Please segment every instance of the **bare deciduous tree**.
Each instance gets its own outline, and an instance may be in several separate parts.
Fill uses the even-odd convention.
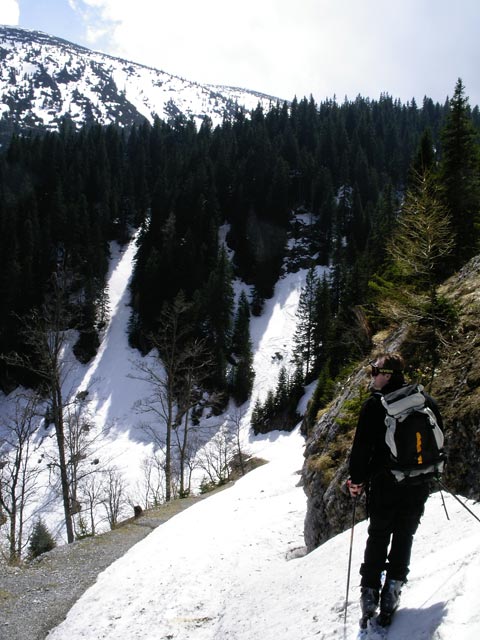
[[[99,462],[99,458],[95,456],[94,443],[100,437],[101,433],[95,433],[95,428],[92,417],[89,412],[83,395],[79,394],[71,404],[66,407],[65,424],[65,438],[67,454],[67,470],[70,489],[70,500],[73,512],[81,510],[81,495],[80,486],[83,480],[97,471],[97,466]]]
[[[89,523],[89,534],[93,536],[96,534],[97,526],[97,518],[96,520],[97,509],[103,502],[104,497],[103,490],[103,481],[101,473],[95,473],[95,474],[84,476],[80,482],[80,491],[82,499],[86,506],[86,511],[88,515]]]
[[[105,509],[110,528],[114,529],[118,522],[127,502],[126,489],[124,480],[119,470],[114,467],[109,467],[103,472],[104,476],[102,496],[102,503]]]
[[[205,446],[199,451],[198,458],[198,466],[205,472],[208,479],[212,485],[218,485],[225,484],[230,478],[230,464],[235,452],[235,447],[231,433],[227,427],[223,425]]]
[[[244,450],[241,440],[241,423],[246,413],[237,408],[232,415],[227,416],[227,427],[231,435],[234,446],[234,460],[239,469],[242,476],[246,474],[246,461],[250,458],[250,454]]]
[[[67,478],[69,496],[70,512],[74,533],[77,533],[77,524],[82,524],[81,529],[85,529],[86,523],[80,514],[82,510],[84,501],[89,505],[90,515],[90,523],[93,524],[92,501],[92,492],[99,483],[90,483],[86,480],[92,475],[98,473],[100,460],[95,449],[95,442],[102,435],[102,431],[96,431],[93,419],[89,411],[87,401],[88,391],[84,391],[77,394],[73,400],[64,406],[63,415],[65,455],[65,466]],[[47,455],[48,465],[51,470],[60,470],[60,463],[57,455]],[[109,461],[104,461],[104,466]],[[92,532],[95,528],[93,525]]]
[[[24,529],[27,517],[26,510],[36,497],[38,488],[38,479],[41,469],[39,464],[32,461],[36,451],[32,437],[37,425],[38,415],[36,414],[38,398],[35,394],[31,394],[27,397],[20,397],[16,402],[14,415],[4,421],[4,441],[0,449],[0,505],[7,515],[9,523],[7,536],[9,547],[9,560],[13,562],[20,559],[24,545]]]
[[[55,275],[52,279],[52,292],[41,310],[35,310],[24,321],[24,332],[25,340],[31,351],[29,355],[12,354],[4,360],[15,366],[22,367],[35,374],[39,379],[42,390],[48,397],[50,404],[50,412],[54,426],[58,453],[58,467],[60,475],[60,480],[67,540],[70,543],[74,541],[74,532],[70,499],[66,457],[64,410],[67,403],[64,389],[68,366],[66,355],[67,349],[67,337],[66,330],[69,325],[69,321],[64,293],[65,288]]]
[[[237,407],[232,414],[227,416],[226,422],[220,427],[210,440],[199,449],[196,463],[199,468],[203,470],[210,485],[221,485],[240,474],[244,475],[247,471],[247,461],[251,458],[251,454],[244,450],[241,438],[241,425],[245,414]]]
[[[160,505],[165,501],[165,486],[164,457],[161,452],[156,451],[149,456],[146,456],[142,462],[142,467],[143,475],[141,480],[137,485],[137,491],[140,497],[136,502],[140,502],[146,509]]]
[[[185,495],[185,473],[192,455],[189,435],[192,424],[191,415],[192,409],[203,401],[200,386],[207,374],[209,364],[202,341],[190,340],[189,333],[188,313],[190,306],[180,293],[172,304],[166,305],[162,314],[159,332],[149,337],[157,354],[146,356],[136,367],[139,375],[133,376],[150,384],[151,394],[137,403],[137,409],[143,413],[149,413],[157,416],[158,424],[154,427],[146,427],[156,443],[164,451],[165,461],[165,500],[169,501],[172,497],[175,462],[173,457],[174,445],[178,454],[178,472],[180,484],[180,496]]]
[[[175,444],[178,455],[179,477],[179,493],[181,498],[188,495],[190,491],[191,477],[195,464],[195,459],[200,443],[198,436],[199,428],[192,418],[193,410],[201,411],[206,405],[213,405],[217,401],[217,397],[205,396],[202,387],[211,370],[212,361],[206,351],[204,342],[200,340],[193,340],[186,344],[181,355],[182,364],[176,392],[178,399],[178,410],[177,419],[174,425]]]

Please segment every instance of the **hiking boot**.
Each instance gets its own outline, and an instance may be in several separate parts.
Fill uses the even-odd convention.
[[[380,608],[381,613],[391,615],[398,608],[400,600],[401,590],[403,585],[403,581],[387,578],[384,585],[381,593]]]
[[[372,617],[375,613],[378,605],[379,599],[379,590],[375,588],[367,587],[361,587],[361,597],[360,599],[362,615],[362,620],[367,620]]]

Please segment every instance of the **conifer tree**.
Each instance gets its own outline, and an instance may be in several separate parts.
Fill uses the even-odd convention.
[[[234,368],[231,392],[238,407],[248,399],[252,390],[255,375],[253,367],[253,359],[250,346],[250,344],[247,352],[240,358]]]
[[[415,184],[417,181],[418,175],[422,175],[428,172],[432,172],[435,167],[435,153],[433,136],[430,128],[426,128],[421,137],[420,142],[409,171],[409,183]]]
[[[249,328],[250,312],[250,308],[245,291],[242,291],[239,300],[237,312],[235,319],[232,337],[232,351],[235,357],[235,364],[233,370],[233,378],[231,386],[232,394],[238,406],[247,400],[252,390],[254,377],[252,347]]]
[[[311,427],[316,423],[318,411],[327,405],[331,400],[334,394],[334,382],[331,376],[329,363],[328,361],[323,364],[319,374],[314,392],[308,404],[307,410],[302,428],[308,437]]]
[[[318,322],[317,313],[318,278],[315,273],[315,268],[311,267],[307,273],[305,284],[301,292],[296,314],[297,320],[297,325],[293,340],[294,341],[293,362],[302,369],[306,380],[308,381],[311,373],[314,371],[316,355],[316,342]]]
[[[442,132],[442,159],[440,169],[440,181],[443,199],[451,219],[452,230],[455,243],[454,252],[454,267],[458,267],[471,257],[478,248],[478,241],[480,233],[480,161],[478,135],[473,125],[469,106],[462,80],[458,79],[450,106],[446,124]]]
[[[261,402],[259,398],[257,398],[254,405],[252,412],[251,420],[251,424],[255,434],[259,432],[262,422],[263,410]]]
[[[279,373],[276,390],[275,391],[275,412],[280,413],[284,411],[288,408],[289,396],[289,380],[287,371],[285,366],[282,366]]]
[[[437,289],[442,276],[443,266],[455,243],[451,233],[450,221],[438,194],[438,187],[429,172],[418,176],[415,188],[408,189],[396,230],[388,246],[388,251],[392,261],[392,266],[389,278],[377,278],[377,288],[381,295],[379,306],[387,317],[399,320],[407,320],[417,326],[417,339],[425,342],[429,354],[432,374],[434,374],[438,355],[437,351],[440,337],[451,316],[452,311],[449,305],[438,293]]]
[[[212,371],[212,383],[214,388],[219,391],[225,390],[227,385],[226,380],[226,365],[231,339],[231,331],[234,297],[232,283],[232,269],[224,247],[221,247],[215,268],[211,273],[205,288],[197,293],[202,321],[202,331],[207,347],[211,351],[213,360]]]
[[[56,547],[56,542],[42,519],[38,518],[35,523],[30,540],[29,549],[30,558],[35,558],[42,554],[47,552]]]
[[[316,298],[315,303],[315,310],[316,324],[314,336],[315,352],[315,367],[314,372],[317,373],[322,367],[328,359],[332,335],[332,325],[333,319],[332,314],[330,285],[325,271],[321,280],[318,281]]]

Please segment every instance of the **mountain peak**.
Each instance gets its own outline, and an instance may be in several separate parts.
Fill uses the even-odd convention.
[[[57,130],[61,121],[67,116],[77,128],[89,122],[129,126],[146,120],[153,123],[155,116],[167,121],[180,115],[193,119],[199,125],[208,116],[216,126],[239,110],[250,111],[259,104],[266,109],[282,100],[257,92],[228,86],[204,85],[178,77],[157,69],[91,50],[43,32],[0,25],[0,132],[4,134],[29,129]]]

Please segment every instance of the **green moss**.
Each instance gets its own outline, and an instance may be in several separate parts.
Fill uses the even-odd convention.
[[[358,416],[362,405],[368,395],[367,392],[360,388],[355,396],[345,402],[342,407],[341,412],[336,418],[335,422],[341,429],[342,433],[346,433],[355,429],[358,420]]]

